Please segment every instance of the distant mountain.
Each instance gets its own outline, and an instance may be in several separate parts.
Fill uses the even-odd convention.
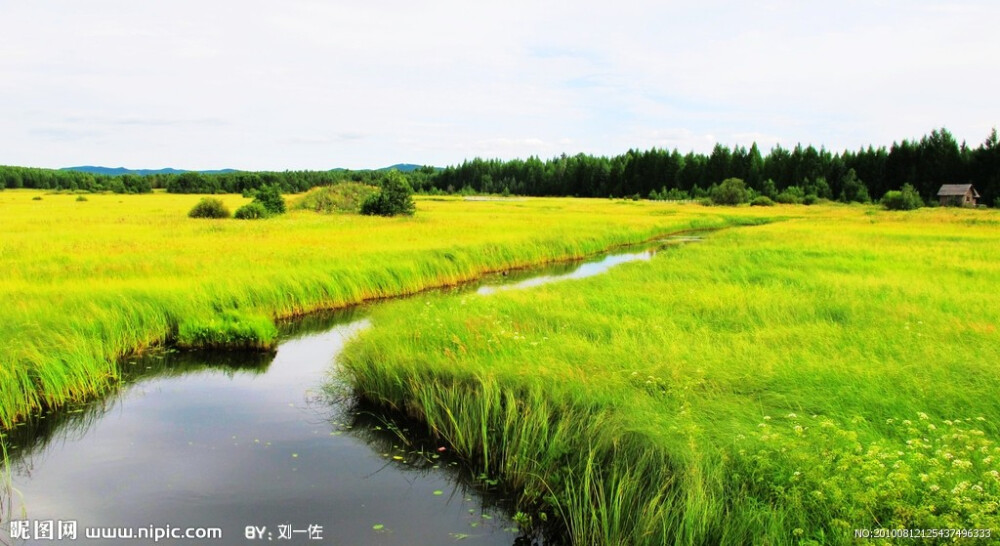
[[[77,166],[59,169],[65,171],[73,171],[112,176],[120,176],[126,174],[133,174],[143,176],[159,174],[180,174],[189,171],[170,168],[156,169],[130,169],[122,167],[114,168],[95,166]],[[197,171],[204,174],[218,174],[236,172],[236,169],[222,169],[220,170]]]
[[[411,164],[405,163],[401,163],[382,168],[377,171],[382,171],[397,170],[401,172],[407,173],[412,172],[422,167],[421,165]]]

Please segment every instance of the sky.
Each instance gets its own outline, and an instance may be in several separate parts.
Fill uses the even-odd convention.
[[[771,147],[812,144],[836,151],[917,138],[944,126],[959,140],[977,146],[1000,121],[1000,2],[993,0],[941,1],[657,1],[470,1],[169,0],[0,0],[0,164],[56,168],[77,165],[141,168],[280,170],[384,167],[398,162],[445,166],[471,158],[553,157],[563,153],[607,155],[654,147],[709,153],[715,144]]]

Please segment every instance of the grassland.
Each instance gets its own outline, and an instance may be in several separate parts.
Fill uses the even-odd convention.
[[[186,214],[200,196],[160,194],[144,195],[95,194],[80,202],[76,195],[24,190],[0,191],[0,413],[0,425],[7,426],[29,412],[96,395],[121,378],[116,359],[154,344],[271,346],[275,339],[274,319],[468,280],[482,273],[586,255],[612,246],[633,243],[677,230],[728,225],[757,211],[726,217],[727,211],[693,207],[681,210],[644,203],[565,199],[492,202],[466,202],[454,199],[420,200],[416,217],[391,219],[295,210],[280,217],[256,221],[190,219]],[[234,194],[221,197],[231,210],[250,201]]]
[[[962,543],[991,543],[1000,531],[1000,332],[1000,215],[993,211],[925,209],[904,214],[838,206],[790,209],[809,217],[715,233],[705,241],[659,254],[652,262],[622,265],[604,276],[486,297],[418,298],[381,307],[372,316],[374,327],[349,345],[341,360],[359,394],[422,419],[462,455],[522,495],[522,506],[536,518],[557,515],[575,544],[838,544],[858,542],[854,529],[992,529],[992,539],[959,538]],[[953,542],[939,537],[921,543]],[[876,541],[910,543],[912,539]]]

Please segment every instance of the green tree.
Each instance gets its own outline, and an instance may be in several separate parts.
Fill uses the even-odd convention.
[[[396,171],[389,171],[381,181],[381,190],[377,193],[370,196],[362,203],[361,214],[386,216],[405,215],[413,215],[415,211],[415,204],[412,197],[412,189],[404,177]]]
[[[867,203],[871,201],[866,187],[862,181],[858,179],[853,168],[850,168],[841,180],[841,189],[840,201],[847,203],[852,202]]]
[[[924,206],[924,203],[916,189],[911,185],[905,184],[900,191],[893,190],[886,192],[880,202],[887,210],[913,210]]]
[[[749,193],[745,186],[743,180],[736,178],[728,178],[720,184],[712,189],[710,196],[713,202],[723,205],[734,205],[749,202]]]
[[[258,203],[264,207],[269,213],[274,215],[286,213],[286,204],[281,192],[280,186],[274,184],[262,186],[257,192],[253,203]]]

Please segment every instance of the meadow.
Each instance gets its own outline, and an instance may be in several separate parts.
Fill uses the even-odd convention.
[[[715,232],[701,242],[662,252],[650,262],[624,264],[603,276],[488,296],[417,297],[375,309],[371,327],[345,349],[341,361],[358,395],[418,418],[486,476],[521,494],[522,522],[557,521],[574,544],[797,544],[910,543],[918,533],[921,543],[992,543],[1000,532],[1000,369],[1000,215],[996,211],[944,209],[890,212],[867,206],[776,207],[785,221]],[[681,217],[698,212],[697,206],[662,205],[658,210]],[[711,210],[748,214],[749,208]]]
[[[644,202],[601,200],[545,199],[470,202],[455,198],[418,199],[417,215],[407,218],[364,217],[354,214],[324,214],[293,208],[287,215],[256,221],[192,219],[186,214],[201,196],[157,193],[136,195],[55,193],[36,190],[0,190],[0,387],[0,427],[9,426],[30,413],[97,395],[123,378],[118,359],[156,344],[268,348],[276,342],[274,319],[345,306],[371,299],[398,296],[476,278],[484,273],[585,256],[615,246],[643,241],[679,230],[716,227],[752,222],[775,211],[735,211],[700,207],[671,208]],[[250,201],[237,195],[220,196],[231,210]]]

